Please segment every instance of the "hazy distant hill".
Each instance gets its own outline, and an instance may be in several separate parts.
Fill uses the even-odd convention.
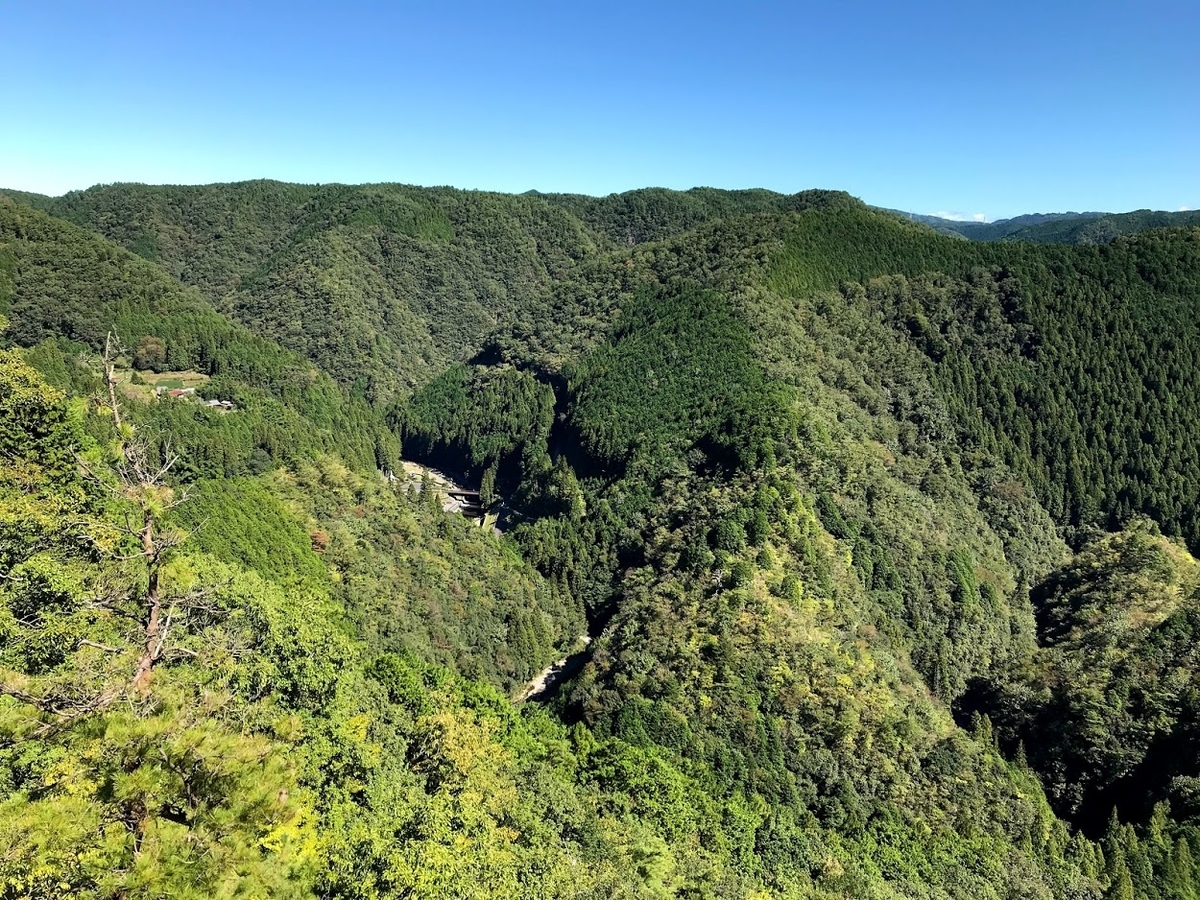
[[[1156,228],[1188,226],[1200,224],[1200,211],[1169,212],[1145,210],[1119,214],[1084,214],[1078,219],[1064,218],[1021,228],[1011,233],[1005,238],[1011,240],[1025,240],[1043,243],[1064,243],[1081,244],[1106,243],[1122,235],[1131,234]]]
[[[912,220],[926,224],[943,234],[957,234],[978,241],[1028,241],[1038,243],[1088,244],[1108,242],[1121,235],[1157,228],[1200,224],[1200,212],[1192,211],[1171,212],[1144,210],[1120,214],[1099,212],[1030,214],[988,223],[949,220],[938,217],[889,210]]]

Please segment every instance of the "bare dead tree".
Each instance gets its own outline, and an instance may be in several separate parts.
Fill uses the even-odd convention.
[[[122,420],[117,389],[116,360],[122,350],[115,335],[110,331],[105,341],[104,374],[109,397],[109,406],[118,437],[118,451],[113,470],[116,479],[108,479],[108,489],[134,506],[138,516],[134,521],[126,520],[125,529],[137,542],[146,577],[146,586],[142,597],[141,650],[129,686],[136,695],[143,696],[148,692],[154,667],[165,652],[174,613],[174,607],[165,610],[161,584],[161,572],[170,550],[178,544],[178,537],[161,529],[161,518],[168,511],[186,500],[184,493],[177,493],[166,483],[168,474],[178,460],[178,456],[167,447],[158,461],[153,460],[148,444],[139,438],[135,428]]]
[[[161,525],[166,513],[186,500],[186,493],[173,489],[166,479],[179,457],[169,447],[157,454],[122,415],[115,364],[123,349],[114,334],[108,333],[102,360],[106,397],[102,405],[111,417],[116,436],[114,457],[102,465],[78,458],[84,476],[122,503],[126,510],[122,520],[92,521],[80,530],[114,562],[134,564],[141,569],[132,585],[124,578],[101,577],[91,598],[81,605],[100,615],[122,618],[129,624],[132,646],[118,647],[80,637],[74,649],[91,652],[82,662],[84,669],[67,678],[34,679],[12,671],[0,679],[0,695],[8,695],[34,708],[48,720],[34,735],[41,736],[64,729],[80,719],[101,711],[123,697],[145,698],[149,691],[155,667],[163,658],[188,656],[186,648],[171,648],[172,629],[197,609],[202,617],[219,614],[208,591],[195,591],[182,596],[163,591],[162,569],[182,537]],[[127,545],[127,553],[112,553],[112,546]]]

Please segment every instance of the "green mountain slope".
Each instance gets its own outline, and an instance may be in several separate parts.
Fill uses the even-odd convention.
[[[1200,695],[1196,674],[1196,630],[1200,620],[1200,565],[1181,547],[1161,537],[1155,528],[1142,522],[1119,534],[1096,537],[1070,564],[1055,572],[1036,592],[1041,648],[1019,676],[1000,686],[980,684],[965,703],[991,715],[1001,740],[1014,752],[1019,742],[1031,766],[1041,774],[1058,809],[1099,832],[1114,807],[1141,818],[1150,818],[1154,804],[1165,801],[1180,820],[1194,820],[1198,811],[1196,757]],[[1051,728],[1061,735],[1049,743],[1039,737]]]
[[[856,573],[875,605],[870,627],[885,628],[934,691],[952,701],[972,677],[986,680],[1023,665],[1033,648],[1032,607],[1022,593],[1060,563],[1064,551],[1034,496],[1042,498],[1060,524],[1118,526],[1137,510],[1154,515],[1173,533],[1193,536],[1195,476],[1188,451],[1192,410],[1184,376],[1195,356],[1186,320],[1196,304],[1193,232],[1161,232],[1099,248],[1039,248],[1027,245],[978,245],[942,238],[883,214],[851,209],[714,224],[676,241],[636,249],[630,262],[648,285],[697,276],[735,296],[736,316],[752,328],[759,363],[801,392],[800,421],[819,421],[824,442],[787,451],[787,442],[771,448],[786,470],[831,474],[807,483],[814,509],[831,537],[850,542]],[[569,370],[562,449],[578,441],[581,485],[547,464],[547,495],[578,498],[556,508],[587,511],[578,526],[538,523],[525,537],[532,557],[623,622],[636,605],[623,582],[608,582],[604,574],[648,563],[647,548],[668,541],[651,583],[696,565],[728,573],[726,552],[770,531],[770,502],[756,513],[750,496],[708,507],[694,494],[704,473],[733,465],[702,427],[713,413],[737,448],[754,453],[755,442],[732,427],[748,415],[727,404],[728,387],[752,378],[754,396],[768,396],[761,375],[729,374],[719,359],[734,344],[705,308],[671,314],[677,293],[666,293],[657,311],[680,320],[663,331],[626,299],[611,349],[598,348]],[[675,697],[653,713],[654,727],[629,718],[631,684],[659,705],[661,686],[632,677],[628,661],[689,658],[667,639],[647,637],[676,602],[638,614],[637,625],[609,629],[605,637],[638,636],[605,658],[602,637],[594,670],[586,670],[574,713],[675,746],[668,722],[703,722],[694,698]],[[878,466],[847,476],[846,459],[870,460],[883,454],[927,496],[919,500]],[[829,568],[810,566],[789,574],[786,565],[772,576],[789,597],[797,585],[830,584]],[[739,673],[753,670],[751,659],[786,656],[785,650],[758,647],[728,668]],[[689,753],[729,752],[727,735],[689,743]],[[660,668],[655,681],[683,685],[700,670]],[[709,603],[695,600],[677,629],[690,629]],[[716,348],[686,339],[684,322],[715,338]],[[799,548],[768,545],[764,564],[794,555]],[[717,404],[713,412],[689,405],[691,396]],[[1104,825],[1094,810],[1084,816],[1093,832]],[[735,582],[755,578],[753,567],[736,569]],[[1102,327],[1110,343],[1086,343]],[[745,692],[739,689],[731,708],[745,709]],[[990,534],[991,549],[966,535]],[[596,425],[594,391],[605,399]],[[927,532],[916,525],[950,516]],[[778,435],[768,416],[758,427]],[[931,510],[909,521],[924,501]]]
[[[1005,236],[1005,240],[1019,240],[1040,243],[1094,244],[1109,242],[1120,236],[1158,228],[1194,226],[1200,223],[1200,213],[1193,211],[1170,212],[1146,210],[1132,212],[1103,214],[1075,220],[1067,218],[1057,221],[1023,227],[1011,231]]]
[[[807,600],[799,568],[771,594],[754,582],[776,576],[773,528],[789,529],[792,506],[763,507],[764,532],[730,521],[711,555],[674,574],[659,554],[674,543],[644,545],[640,573],[621,577],[617,611],[592,667],[570,699],[590,710],[569,733],[535,710],[519,718],[501,695],[386,651],[397,636],[412,650],[413,632],[390,637],[381,626],[394,612],[352,601],[396,592],[412,605],[421,583],[395,580],[384,593],[362,592],[362,578],[380,578],[391,528],[402,535],[413,517],[334,473],[268,489],[285,505],[245,522],[238,509],[253,494],[229,482],[227,500],[198,484],[199,528],[184,549],[128,562],[121,543],[81,556],[71,516],[33,534],[18,512],[29,491],[5,493],[11,572],[4,591],[5,797],[0,827],[11,839],[4,875],[10,885],[44,894],[100,896],[132,886],[200,895],[247,889],[268,894],[490,896],[641,896],[820,892],[836,896],[985,893],[1009,872],[1037,891],[1089,878],[1078,860],[1055,861],[1067,838],[1043,801],[1024,798],[1034,783],[955,728],[946,710],[928,698],[890,638],[859,647],[855,603],[869,604],[812,513],[804,513],[816,574]],[[583,699],[586,684],[601,684],[608,654],[663,652],[657,644],[621,646],[660,590],[706,595],[713,566],[730,567],[730,582],[702,605],[709,613],[680,622],[697,633],[701,677],[679,697],[653,690],[660,707],[641,702],[648,685],[623,666],[623,722]],[[681,421],[638,453],[632,473],[595,502],[635,527],[643,515],[692,527],[642,492],[647,474],[660,483],[680,448],[668,438],[688,423]],[[32,508],[89,501],[89,482],[70,466],[42,474],[35,460],[63,458],[15,440],[44,430],[40,419],[7,417],[7,470],[49,481]],[[99,537],[128,503],[170,546],[169,525],[138,497],[170,497],[167,485],[127,479],[135,434],[117,443],[114,473],[122,500],[86,526]],[[769,700],[760,723],[795,721],[812,743],[802,754],[790,740],[758,750],[753,720],[730,732],[729,708],[755,709],[758,690],[785,691],[779,712]],[[736,517],[745,487],[715,470],[671,501],[715,503]],[[289,518],[308,503],[318,522],[330,522],[326,577],[315,568]],[[135,612],[166,603],[174,630],[144,677],[131,677],[152,621]],[[693,726],[698,752],[664,732],[686,696],[706,709]],[[426,543],[426,563],[463,568],[485,545]],[[882,787],[853,780],[907,745],[912,753]],[[993,824],[963,841],[963,823],[1000,804],[1025,825]],[[923,824],[951,790],[967,812],[929,832]],[[953,785],[965,770],[994,786],[967,804]],[[290,547],[291,565],[242,553],[242,543]],[[62,404],[12,360],[12,381],[44,392],[47,419]],[[46,439],[93,454],[92,471],[108,471],[83,438],[59,429]],[[122,585],[98,609],[88,600],[91,583]],[[465,634],[471,651],[499,659],[486,634]],[[758,646],[756,616],[775,616],[770,646]],[[1048,833],[1052,842],[1019,851],[1022,835]],[[652,639],[671,619],[652,614],[643,633]],[[684,294],[672,316],[686,318],[699,297]],[[338,511],[343,490],[367,509]],[[811,757],[836,768],[816,770],[795,763]],[[207,851],[179,868],[189,845]],[[54,570],[74,573],[66,582],[44,580]],[[73,791],[49,772],[71,771]],[[135,629],[103,613],[124,610]],[[727,608],[737,631],[722,638]],[[690,658],[663,653],[672,667]],[[734,466],[770,464],[750,456]],[[804,699],[805,682],[821,692]]]
[[[111,330],[128,349],[128,357],[145,371],[189,371],[212,378],[203,389],[208,395],[237,401],[238,416],[225,416],[193,404],[157,404],[146,412],[172,432],[184,466],[200,474],[228,475],[246,471],[256,450],[269,458],[334,450],[361,467],[388,466],[397,454],[396,445],[375,414],[362,402],[352,401],[308,361],[224,318],[197,291],[183,287],[151,264],[89,232],[0,198],[0,311],[10,322],[7,337],[25,346],[42,345],[42,357],[68,382],[88,379],[85,373],[69,362],[81,352],[101,352]]]
[[[320,577],[297,582],[201,552],[211,535],[181,550],[160,509],[179,495],[136,467],[138,432],[126,429],[111,446],[90,445],[80,428],[103,425],[104,410],[82,416],[9,350],[0,353],[0,544],[5,572],[0,598],[0,880],[8,896],[353,897],[405,896],[656,897],[675,887],[747,895],[759,881],[738,865],[746,838],[719,824],[732,817],[691,777],[659,762],[652,776],[657,788],[650,806],[634,772],[646,759],[621,743],[567,730],[534,709],[520,716],[502,693],[406,656],[372,650],[346,626],[346,611]],[[233,524],[231,506],[208,500],[204,511],[218,532]],[[144,556],[120,525],[132,516],[158,552]],[[287,539],[260,519],[255,537],[275,546]],[[72,453],[85,454],[91,476],[82,477]],[[328,579],[350,576],[334,563]],[[709,839],[692,837],[701,822]]]
[[[783,244],[770,265],[769,285],[776,291],[798,297],[840,284],[843,295],[887,320],[931,361],[934,379],[965,440],[1006,459],[1036,491],[1054,517],[1065,524],[1117,525],[1135,512],[1149,515],[1197,548],[1200,544],[1194,500],[1200,479],[1190,448],[1197,413],[1188,384],[1196,355],[1195,311],[1200,305],[1200,284],[1196,279],[1199,232],[1192,228],[1157,231],[1096,247],[1041,247],[1025,244],[972,244],[930,235],[877,215],[841,214],[831,220],[800,217],[783,231]]]
[[[450,362],[471,357],[497,325],[544,317],[554,281],[596,251],[595,239],[577,219],[536,198],[390,185],[309,187],[267,181],[197,187],[108,186],[69,194],[51,204],[55,214],[96,230],[202,291],[212,303],[261,334],[311,358],[342,384],[374,399],[386,400],[437,373]]]
[[[437,505],[437,528],[378,490],[376,469],[398,469],[398,444],[376,412],[344,393],[307,361],[223,318],[194,290],[183,287],[149,264],[93,234],[10,203],[0,206],[0,253],[9,254],[12,281],[0,309],[11,318],[7,337],[32,348],[28,356],[65,386],[102,395],[97,358],[110,329],[136,347],[153,338],[161,342],[163,367],[212,376],[199,389],[207,395],[234,399],[235,411],[215,410],[183,398],[131,404],[131,415],[156,436],[152,450],[162,459],[174,455],[173,475],[194,493],[183,523],[196,530],[198,546],[244,566],[284,582],[308,572],[318,562],[307,547],[312,532],[333,541],[327,552],[344,571],[333,588],[350,611],[374,616],[366,629],[394,636],[382,643],[390,649],[408,649],[512,689],[554,658],[557,647],[570,645],[581,630],[580,615],[529,572],[516,567],[496,548],[481,547],[470,529],[451,530]],[[265,492],[244,476],[286,464],[304,488],[291,502],[303,507],[320,493],[324,503],[290,526],[290,548],[278,547],[282,534],[267,526],[290,518],[277,510],[279,487]],[[457,583],[442,569],[446,557],[484,557],[486,564],[457,566]],[[424,542],[446,541],[453,549],[445,551],[419,549]],[[356,517],[370,527],[346,528],[346,520]],[[419,592],[399,588],[415,581],[423,586]],[[512,656],[507,665],[496,662],[501,652]],[[519,633],[516,649],[506,646]]]
[[[0,188],[0,194],[14,202],[39,209],[45,211],[56,202],[56,198],[40,194],[6,188]]]
[[[1197,231],[1177,228],[1087,247],[964,242],[833,193],[634,192],[602,199],[496,195],[382,186],[305,188],[255,183],[190,189],[115,186],[67,198],[90,228],[103,225],[159,264],[23,205],[1,203],[0,294],[25,357],[78,395],[95,386],[95,349],[113,320],[136,337],[140,365],[182,359],[238,398],[225,414],[169,401],[128,407],[135,431],[111,428],[102,407],[71,405],[7,351],[0,372],[0,551],[12,576],[0,581],[0,831],[16,849],[0,861],[9,893],[493,897],[1191,897],[1196,889],[1193,645],[1196,565],[1186,550],[1134,516],[1197,545],[1194,380]],[[375,473],[394,461],[397,437],[408,454],[475,479],[509,533],[490,536]],[[593,641],[541,704],[512,705],[525,680],[572,644],[585,619]],[[200,461],[162,480],[137,474],[135,442],[152,432]],[[161,554],[138,553],[121,521],[150,522],[166,542]],[[171,610],[172,642],[146,616]]]
[[[760,189],[735,191],[701,188],[679,191],[656,188],[646,188],[602,197],[556,194],[535,194],[554,204],[566,208],[592,228],[620,246],[631,246],[673,237],[713,221],[737,216],[761,213],[799,211],[810,208],[831,208],[862,205],[845,192],[812,190],[786,195]]]
[[[988,222],[948,219],[937,216],[911,213],[890,209],[885,211],[894,213],[912,221],[928,225],[939,233],[951,236],[960,236],[979,241],[993,241],[1004,240],[1026,230],[1036,231],[1041,227],[1061,224],[1069,229],[1085,221],[1106,215],[1098,212],[1029,214]],[[1068,244],[1075,241],[1061,241]]]

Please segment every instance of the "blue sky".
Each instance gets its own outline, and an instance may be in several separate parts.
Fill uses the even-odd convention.
[[[264,177],[307,182],[395,181],[508,191],[541,190],[602,194],[649,185],[845,189],[871,203],[919,212],[996,218],[1034,211],[1200,207],[1200,4],[1193,0],[1126,2],[836,2],[385,3],[381,2],[73,2],[0,0],[0,76],[7,88],[0,123],[0,185],[55,194],[107,181],[194,183]]]

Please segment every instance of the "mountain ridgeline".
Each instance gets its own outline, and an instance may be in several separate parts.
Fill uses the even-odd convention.
[[[395,185],[291,185],[268,181],[193,187],[108,185],[55,198],[0,191],[0,847],[2,897],[1053,898],[1200,898],[1200,503],[1200,398],[1200,228],[1187,214],[1065,215],[982,225],[915,222],[834,191],[642,190],[600,198],[555,194],[508,195]],[[444,510],[437,482],[402,462],[440,469],[476,489],[502,534]],[[521,702],[527,683],[590,635],[586,652],[538,702]]]
[[[1103,213],[1099,212],[1032,214],[988,222],[951,220],[938,217],[890,211],[930,226],[943,235],[957,235],[979,241],[1023,241],[1036,243],[1087,244],[1107,243],[1120,236],[1156,228],[1193,226],[1200,223],[1200,210],[1182,210],[1171,212],[1144,209],[1126,213]]]

